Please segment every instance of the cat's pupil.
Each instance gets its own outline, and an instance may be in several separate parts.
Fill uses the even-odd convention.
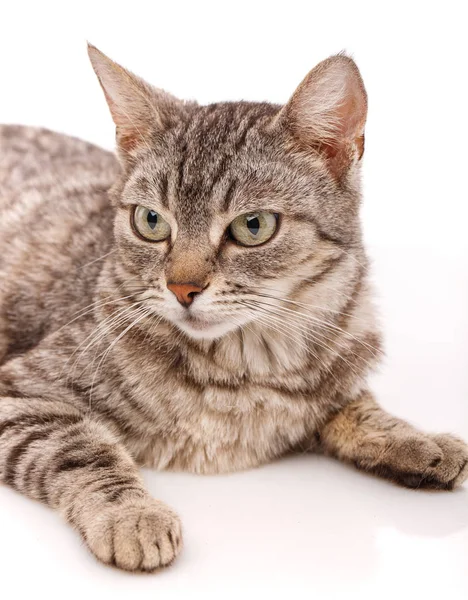
[[[250,217],[252,218],[247,218],[247,226],[249,230],[253,235],[257,235],[259,231],[260,227],[260,222],[258,218],[259,217]]]
[[[147,221],[150,228],[154,230],[157,224],[158,219],[158,215],[157,213],[153,211],[149,211],[147,217]]]

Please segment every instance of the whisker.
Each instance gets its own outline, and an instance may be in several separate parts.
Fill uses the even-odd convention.
[[[112,314],[98,324],[98,326],[80,343],[67,360],[61,372],[60,377],[71,359],[88,340],[92,338],[86,347],[81,352],[74,362],[71,368],[69,377],[73,377],[76,364],[91,346],[99,341],[114,327],[124,314],[130,311],[138,304],[141,304],[145,301],[140,301],[133,304],[129,307],[127,306],[120,309],[116,314]]]
[[[362,360],[362,357],[351,348],[344,346],[339,338],[338,333],[344,334],[349,333],[338,327],[338,332],[339,333],[333,331],[330,333],[335,333],[335,337],[331,338],[327,336],[322,332],[318,331],[314,331],[315,335],[319,335],[321,340],[325,339],[332,343],[338,344],[340,348],[344,349]],[[282,312],[280,311],[288,310],[288,314],[292,312],[291,318],[295,318],[297,320],[307,321],[309,319],[300,313],[296,313],[295,311],[291,311],[283,307],[273,306],[277,311],[278,316]],[[351,335],[351,337],[357,342],[365,346],[371,346],[360,340]],[[372,366],[370,362],[365,359],[365,363],[371,368]],[[368,348],[374,356],[373,347]],[[271,307],[272,305],[265,303],[260,303],[262,304]],[[329,347],[323,342],[327,348]]]
[[[305,343],[304,339],[304,333],[302,329],[296,333],[296,339],[291,336],[291,330],[286,327],[283,321],[266,311],[259,316],[257,309],[253,311],[251,311],[253,318],[268,329],[283,332],[288,339],[292,338],[294,342],[300,345],[306,353],[310,353],[317,361],[321,368],[338,383],[340,382],[333,372],[331,365],[327,365],[320,356],[315,353],[310,346]],[[312,341],[322,348],[322,345],[316,340]],[[274,339],[272,343],[276,343]],[[300,337],[297,336],[299,332]],[[337,355],[341,357],[337,352]]]
[[[81,266],[76,269],[78,271],[87,267],[99,261],[104,259],[117,251],[114,249],[100,257],[97,258]]]
[[[230,316],[231,320],[237,325],[239,329],[244,329],[244,328],[255,336],[258,340],[261,345],[262,341],[259,335],[251,328],[250,328],[248,324],[243,324],[241,320],[237,319],[231,315]]]
[[[77,320],[92,312],[97,308],[101,308],[107,305],[116,303],[132,297],[136,294],[129,294],[129,295],[118,298],[107,302],[99,303],[101,301],[96,301],[74,313],[75,314],[82,312],[82,313],[63,325],[52,333],[56,334],[66,327],[70,325]]]
[[[338,315],[347,316],[354,319],[359,320],[356,316],[350,313],[347,313],[341,310],[309,303],[307,303],[291,300],[287,298],[282,297],[264,293],[253,292],[256,296],[263,297],[276,300],[290,304],[306,308],[313,308],[317,310],[321,310],[332,313]],[[349,300],[349,296],[345,294],[345,299]],[[271,290],[274,291],[281,291],[279,290]]]
[[[90,343],[88,347],[93,345],[97,346],[102,339],[109,333],[126,321],[129,317],[129,315],[133,314],[134,310],[140,307],[146,301],[144,300],[133,302],[130,306],[124,307],[115,314],[116,315],[111,315],[111,321],[106,323],[106,327],[102,328],[99,332],[96,330],[97,335]],[[87,348],[86,349],[82,352],[86,352]]]
[[[371,350],[374,356],[378,358],[380,354],[380,350],[372,345],[362,340],[335,324],[312,315],[307,314],[299,311],[277,305],[273,305],[265,302],[263,304],[267,306],[274,306],[274,308],[290,313],[294,314],[297,318],[301,318],[305,320],[312,321],[330,330],[338,332],[350,338]],[[283,299],[271,296],[268,298],[283,301]],[[297,303],[290,301],[294,304]],[[346,313],[340,313],[344,315]]]
[[[99,371],[101,366],[109,354],[118,342],[123,338],[125,334],[146,317],[152,312],[145,307],[140,307],[132,314],[132,318],[136,314],[136,318],[124,329],[108,347],[106,351],[103,354],[93,376],[90,390],[89,403],[89,409],[91,409],[92,398],[94,387],[96,377]]]
[[[323,341],[324,337],[329,341],[333,341],[322,335],[321,338],[323,339],[318,339],[314,336],[309,333],[304,331],[300,326],[293,323],[289,322],[289,327],[291,327],[301,334],[304,338],[313,343],[328,350],[333,354],[336,355],[347,364],[356,375],[360,375],[355,369],[354,365],[339,353],[337,349],[330,346]],[[271,311],[259,306],[258,308],[265,311],[265,312],[279,316],[285,316],[279,312],[275,312]],[[273,305],[266,305],[271,307]]]
[[[348,291],[347,293],[341,289],[337,289],[336,284],[331,284],[322,280],[316,284],[319,289],[324,288],[332,293],[334,297],[338,296],[346,302],[350,300],[352,294]],[[285,295],[285,290],[272,287],[264,284],[263,286],[245,286],[245,289],[249,290],[251,289],[255,290],[259,290],[264,293],[267,291],[276,292],[282,295]],[[298,283],[293,279],[291,279],[292,284]],[[310,288],[312,291],[313,287]]]
[[[341,247],[341,251],[356,262],[364,271],[366,273],[370,272],[369,271],[369,265],[366,265],[364,264],[355,257],[357,256],[355,256]]]
[[[244,304],[244,306],[248,306],[252,309],[250,312],[251,316],[252,316],[261,323],[265,324],[269,327],[274,325],[276,331],[280,331],[288,337],[290,337],[291,332],[287,329],[283,322],[275,317],[274,315],[260,307],[253,307],[253,305]],[[303,348],[306,352],[310,351],[317,360],[319,360],[319,358],[313,351],[310,347],[306,345],[303,339],[296,339],[297,342],[301,344]],[[262,314],[258,315],[258,310],[262,310]]]
[[[301,306],[314,308],[318,310],[323,310],[330,313],[337,314],[342,314],[353,318],[359,320],[355,315],[349,314],[340,309],[334,309],[329,306],[321,306],[289,299],[283,297],[264,293],[267,291],[277,292],[283,295],[286,291],[263,286],[261,287],[249,286],[253,290],[259,289],[261,292],[250,292],[250,290],[246,293],[262,294],[273,299]],[[346,304],[351,300],[352,295],[336,289],[336,286],[327,286],[321,283],[320,286],[325,287],[331,291],[332,291],[334,296],[341,296]]]

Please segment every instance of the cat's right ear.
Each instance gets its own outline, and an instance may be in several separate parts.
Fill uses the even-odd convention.
[[[116,135],[119,152],[124,162],[132,162],[141,148],[151,147],[151,143],[156,135],[173,123],[183,111],[184,103],[165,91],[153,87],[140,78],[113,61],[92,45],[88,43],[88,54],[106,98],[113,119],[116,126]]]

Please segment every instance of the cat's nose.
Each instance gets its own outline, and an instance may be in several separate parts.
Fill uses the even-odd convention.
[[[179,303],[187,308],[192,303],[196,295],[202,292],[204,288],[200,286],[193,283],[178,283],[168,282],[167,287],[176,297]]]

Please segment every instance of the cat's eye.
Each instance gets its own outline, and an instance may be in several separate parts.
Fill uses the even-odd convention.
[[[277,213],[263,212],[255,212],[257,213],[244,214],[239,216],[230,224],[229,231],[232,238],[242,245],[247,246],[254,246],[262,244],[269,240],[273,235],[277,229],[278,217]]]
[[[135,207],[133,214],[133,224],[135,229],[140,236],[150,241],[158,242],[167,239],[170,235],[171,231],[170,226],[162,217],[159,213],[140,205]]]

